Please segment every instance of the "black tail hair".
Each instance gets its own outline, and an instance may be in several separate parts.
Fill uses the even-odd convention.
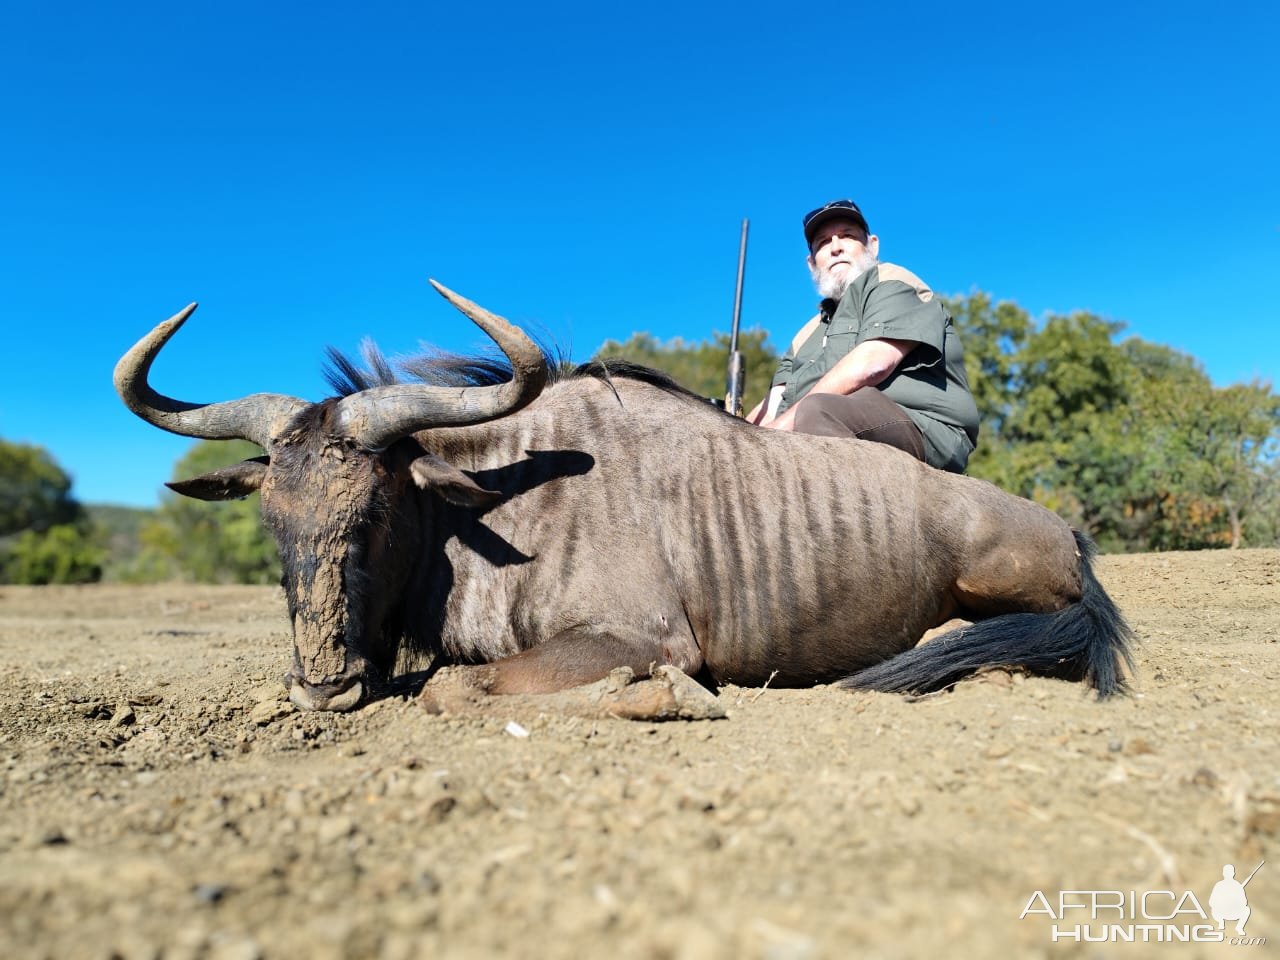
[[[1083,590],[1080,601],[1051,614],[1019,613],[995,617],[951,632],[858,673],[840,682],[845,688],[919,694],[944,689],[985,667],[1017,667],[1039,675],[1091,683],[1101,699],[1128,690],[1120,665],[1122,659],[1131,674],[1134,668],[1130,647],[1135,635],[1092,572],[1096,548],[1088,536],[1073,530],[1079,551]]]

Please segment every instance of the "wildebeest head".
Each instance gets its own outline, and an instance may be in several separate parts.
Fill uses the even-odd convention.
[[[544,353],[519,329],[435,283],[437,289],[492,337],[512,363],[512,380],[492,386],[460,388],[409,384],[376,387],[316,404],[280,394],[258,394],[224,403],[196,404],[173,400],[154,391],[146,380],[156,355],[196,308],[194,304],[158,326],[122,357],[115,370],[115,387],[127,406],[145,421],[180,435],[211,439],[247,439],[262,447],[267,455],[168,486],[181,494],[207,500],[239,498],[260,490],[263,518],[277,542],[293,631],[294,663],[286,678],[292,701],[303,709],[346,710],[358,705],[395,665],[396,645],[382,628],[408,576],[420,525],[414,487],[431,489],[452,502],[476,506],[494,497],[456,468],[406,439],[421,429],[482,423],[516,411],[538,396],[549,374]]]

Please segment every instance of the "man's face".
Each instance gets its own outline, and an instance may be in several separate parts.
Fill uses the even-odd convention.
[[[851,220],[836,219],[823,224],[813,236],[808,264],[820,294],[825,297],[839,297],[851,281],[875,263],[878,252],[878,237],[866,235],[860,225]]]

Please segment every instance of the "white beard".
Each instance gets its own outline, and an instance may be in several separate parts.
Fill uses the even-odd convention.
[[[819,296],[825,299],[839,299],[855,279],[878,262],[876,257],[867,251],[852,256],[850,264],[841,271],[834,271],[830,268],[821,271],[816,267],[811,267],[811,274]]]

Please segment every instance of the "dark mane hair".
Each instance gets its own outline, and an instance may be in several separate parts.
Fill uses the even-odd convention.
[[[360,347],[363,368],[347,355],[333,347],[326,348],[327,362],[324,372],[326,382],[341,398],[370,388],[412,382],[444,387],[488,386],[507,382],[513,378],[510,363],[501,355],[466,356],[438,350],[430,350],[420,355],[389,361],[373,341],[366,340]],[[540,344],[550,372],[549,384],[593,377],[608,384],[614,379],[639,381],[653,386],[666,393],[709,406],[704,398],[686,389],[661,371],[621,359],[611,358],[593,360],[576,366],[572,365],[558,346]]]
[[[668,394],[685,399],[692,400],[703,406],[710,406],[707,399],[687,389],[662,371],[619,358],[603,358],[586,362],[574,368],[565,379],[582,378],[594,378],[609,384],[614,378],[638,381],[651,385]]]
[[[371,388],[406,383],[417,383],[445,387],[489,386],[507,382],[513,378],[509,361],[500,354],[467,356],[430,348],[421,354],[390,361],[373,341],[365,339],[360,348],[362,366],[347,354],[331,346],[326,349],[327,362],[323,372],[326,382],[342,398]],[[539,344],[555,381],[566,362],[558,349]]]

